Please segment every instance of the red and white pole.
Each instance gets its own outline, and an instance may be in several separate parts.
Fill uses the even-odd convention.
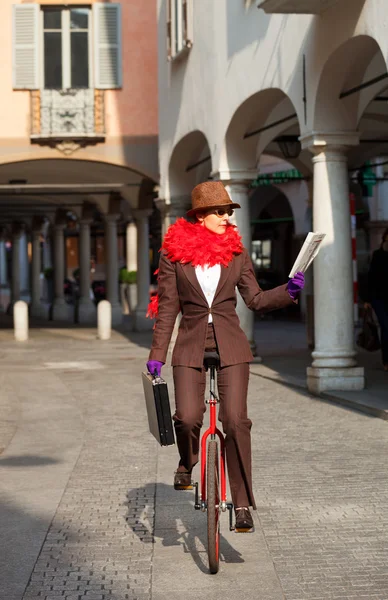
[[[357,260],[356,237],[356,211],[355,207],[356,205],[355,194],[351,192],[349,196],[350,200],[351,228],[352,257],[353,275],[353,296],[354,318],[354,322],[357,323],[359,319],[358,304],[358,283]]]

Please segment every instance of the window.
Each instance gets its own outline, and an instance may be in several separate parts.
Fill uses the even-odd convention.
[[[272,244],[271,240],[253,240],[252,243],[252,261],[256,269],[271,269],[271,256]]]
[[[13,89],[48,90],[83,89],[116,89],[122,87],[121,7],[119,3],[94,2],[93,6],[42,6],[34,4],[13,4]]]
[[[90,78],[91,71],[89,67],[90,57],[90,9],[86,7],[81,8],[43,8],[42,13],[43,37],[43,72],[44,78],[43,85],[44,89],[79,89],[93,87]]]
[[[167,7],[168,12],[167,19],[167,28],[168,58],[173,59],[182,53],[183,51],[191,48],[193,43],[192,26],[193,21],[192,8],[192,0],[168,0]]]

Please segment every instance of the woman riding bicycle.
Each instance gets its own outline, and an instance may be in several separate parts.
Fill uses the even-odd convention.
[[[295,302],[304,284],[304,275],[299,273],[285,285],[263,292],[256,281],[249,254],[242,244],[237,228],[229,223],[229,218],[240,205],[232,202],[222,183],[209,181],[197,185],[192,192],[192,208],[186,215],[196,218],[193,224],[182,218],[169,227],[162,245],[158,276],[158,293],[152,304],[151,316],[157,316],[147,368],[150,372],[159,374],[164,363],[177,315],[181,311],[182,317],[172,357],[176,412],[173,417],[180,460],[174,476],[174,487],[181,490],[191,486],[191,471],[198,461],[199,439],[204,413],[205,373],[203,361],[205,351],[217,351],[220,357],[220,366],[217,373],[217,384],[220,401],[220,418],[225,436],[226,457],[232,498],[236,514],[236,529],[253,530],[253,520],[248,507],[256,508],[252,488],[250,422],[247,412],[247,395],[250,363],[253,359],[248,340],[240,327],[236,309],[236,286],[248,308],[262,313],[285,307]]]

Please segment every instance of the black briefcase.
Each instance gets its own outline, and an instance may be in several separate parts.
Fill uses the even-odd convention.
[[[142,378],[144,391],[150,432],[155,438],[161,446],[169,446],[175,444],[173,423],[172,422],[167,383],[160,377],[153,377],[150,373],[142,372]]]

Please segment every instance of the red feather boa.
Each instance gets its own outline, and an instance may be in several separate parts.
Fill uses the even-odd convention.
[[[174,224],[169,227],[164,239],[161,250],[165,252],[168,259],[172,262],[178,262],[184,264],[191,263],[193,267],[206,265],[211,267],[217,264],[227,266],[233,258],[234,255],[241,254],[243,250],[242,241],[237,229],[234,225],[228,224],[224,234],[218,234],[214,233],[198,222],[193,224],[187,221],[183,218],[179,218]],[[156,318],[158,311],[158,299],[157,295],[152,295],[147,314],[151,318]]]

